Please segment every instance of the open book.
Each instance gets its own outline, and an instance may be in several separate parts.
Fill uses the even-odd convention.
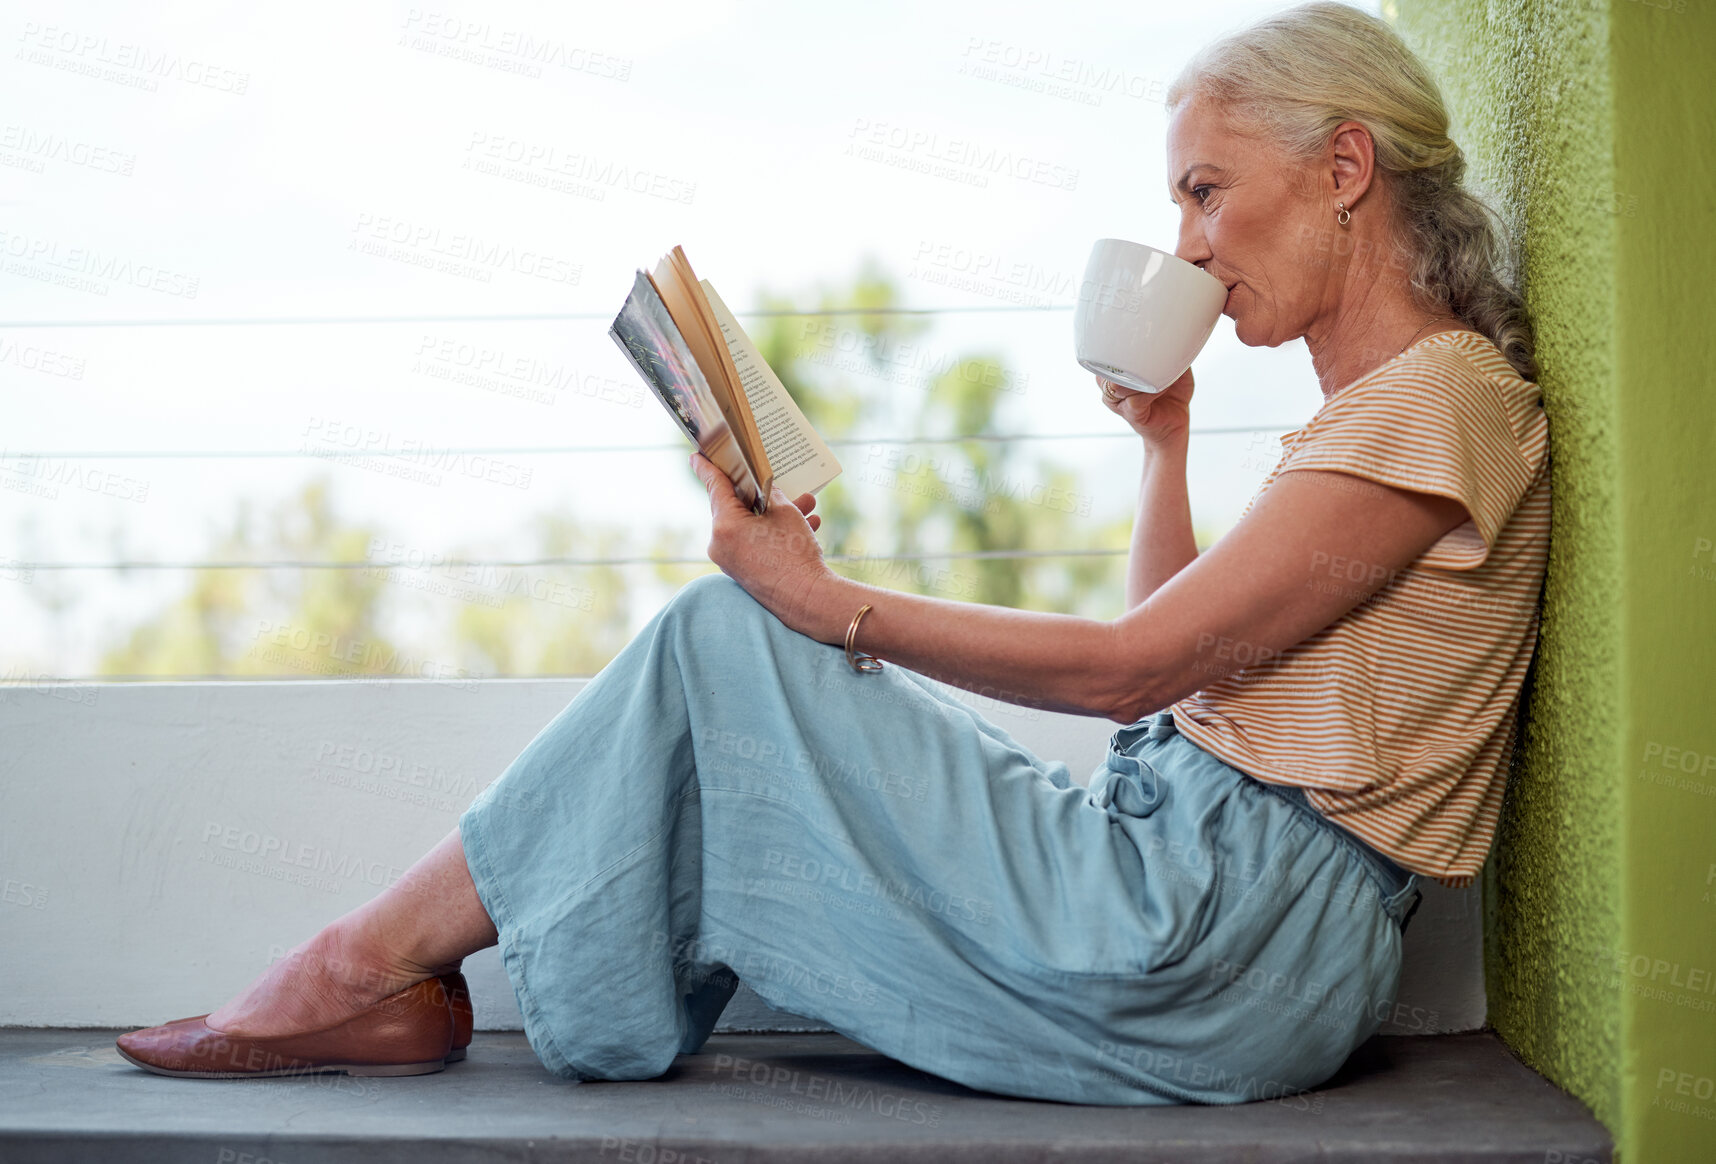
[[[842,472],[839,464],[707,280],[698,281],[681,248],[676,246],[650,273],[638,269],[632,289],[609,332],[653,392],[699,450],[733,480],[738,497],[758,514],[766,510],[771,484],[779,485],[788,498],[819,490]]]

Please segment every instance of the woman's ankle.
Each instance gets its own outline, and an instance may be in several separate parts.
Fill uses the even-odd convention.
[[[324,929],[314,940],[330,978],[345,990],[359,997],[374,1000],[386,997],[441,972],[437,968],[424,966],[401,954],[359,916],[347,915]]]

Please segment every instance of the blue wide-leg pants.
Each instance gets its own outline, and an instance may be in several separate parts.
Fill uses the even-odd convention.
[[[898,665],[870,675],[852,672],[842,650],[791,631],[730,579],[717,573],[687,584],[474,801],[458,822],[468,866],[498,938],[532,1048],[551,1072],[578,1079],[650,1079],[702,1045],[741,980],[773,1007],[811,1017],[890,1057],[970,1087],[1011,1095],[1096,1104],[1225,1103],[1283,1096],[1323,1083],[1391,1011],[1400,973],[1401,929],[1415,880],[1280,790],[1232,769],[1176,733],[1166,712],[1119,731],[1087,788],[1062,763],[1040,759],[939,685]]]

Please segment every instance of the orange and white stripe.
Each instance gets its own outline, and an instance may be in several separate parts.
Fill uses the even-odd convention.
[[[1537,385],[1521,379],[1486,336],[1461,329],[1432,335],[1329,398],[1304,427],[1283,437],[1283,456],[1258,491],[1266,490],[1280,472],[1297,469],[1331,470],[1386,485],[1453,498],[1464,505],[1470,518],[1342,618],[1263,665],[1234,672],[1172,706],[1177,729],[1207,751],[1260,780],[1303,787],[1311,805],[1403,866],[1454,888],[1470,885],[1484,862],[1498,824],[1522,685],[1537,641],[1539,600],[1547,562],[1550,522],[1548,426]],[[1351,563],[1315,562],[1307,586],[1352,584]]]

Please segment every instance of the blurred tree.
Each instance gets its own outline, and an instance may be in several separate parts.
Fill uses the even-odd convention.
[[[1056,551],[1126,547],[1130,522],[1091,523],[1092,501],[1075,472],[1003,439],[1014,374],[995,353],[929,354],[922,342],[932,327],[925,317],[898,313],[900,289],[874,262],[865,261],[852,281],[795,296],[764,294],[759,306],[782,314],[764,316],[752,330],[757,345],[819,432],[834,444],[847,471],[818,495],[822,542],[838,572],[883,586],[946,598],[1110,617],[1120,611],[1124,566],[1120,557],[1054,556]],[[392,675],[439,677],[596,673],[626,644],[643,573],[666,595],[711,566],[660,560],[697,557],[706,542],[707,527],[639,529],[590,525],[549,512],[533,518],[536,558],[654,558],[653,566],[461,567],[195,571],[185,594],[136,626],[102,661],[102,673],[136,675]],[[242,499],[230,527],[217,533],[206,557],[219,560],[367,560],[389,541],[378,527],[339,519],[325,475],[309,481],[294,499],[260,518]],[[440,562],[492,559],[481,547],[449,547]],[[1010,551],[1044,554],[1025,558],[945,557]]]
[[[384,580],[365,570],[206,569],[193,572],[188,591],[158,614],[136,625],[123,644],[105,653],[100,673],[135,675],[353,675],[389,673],[405,656],[376,626],[384,599]],[[284,559],[363,560],[377,532],[369,527],[343,525],[334,512],[328,480],[323,476],[308,481],[295,499],[258,520],[248,499],[240,498],[232,525],[215,536],[207,558],[221,561]]]
[[[912,592],[990,603],[1107,616],[1118,612],[1123,592],[1123,562],[1106,557],[934,558],[940,552],[990,553],[1126,547],[1130,522],[1091,527],[1092,497],[1078,490],[1075,472],[1042,459],[1030,460],[1020,445],[996,439],[946,440],[950,435],[991,438],[1001,435],[1008,395],[1019,381],[996,354],[941,355],[927,352],[921,342],[931,325],[925,317],[883,312],[902,305],[898,285],[869,260],[850,284],[797,297],[764,294],[758,306],[767,311],[814,311],[822,314],[766,316],[755,330],[758,346],[818,431],[832,441],[855,438],[874,418],[887,413],[893,421],[889,441],[838,449],[847,472],[818,494],[825,552],[859,556],[832,566],[846,576]],[[860,485],[880,486],[885,506],[862,506],[855,495]],[[900,444],[902,433],[919,440]]]
[[[791,393],[812,426],[828,441],[852,437],[888,405],[885,393],[878,391],[876,373],[886,369],[889,356],[925,333],[931,326],[926,318],[887,311],[901,306],[899,289],[872,259],[866,259],[849,285],[822,288],[797,297],[766,293],[759,297],[759,311],[817,313],[762,316],[753,338],[760,352]],[[817,512],[823,517],[819,536],[828,554],[852,553],[850,542],[862,523],[851,485],[842,475],[818,493]]]
[[[373,675],[452,680],[497,675],[594,674],[626,643],[632,588],[622,566],[484,566],[455,564],[483,560],[483,552],[451,546],[431,564],[295,571],[205,570],[194,573],[187,593],[132,630],[125,644],[105,654],[103,674],[351,677]],[[322,476],[259,523],[243,499],[231,527],[217,536],[208,556],[220,560],[389,560],[388,539],[374,526],[343,523],[335,511],[328,481]],[[613,529],[584,527],[556,513],[536,516],[536,558],[613,558],[629,554],[624,533]],[[664,581],[675,588],[697,570],[663,564]],[[384,626],[403,622],[418,628],[402,648]],[[656,554],[669,552],[658,531]]]
[[[627,643],[630,605],[624,566],[599,566],[483,569],[476,578],[499,603],[465,601],[454,622],[455,647],[471,672],[488,675],[593,675]],[[535,522],[542,557],[615,559],[626,554],[625,536],[619,530],[582,527],[558,513],[537,514]]]

